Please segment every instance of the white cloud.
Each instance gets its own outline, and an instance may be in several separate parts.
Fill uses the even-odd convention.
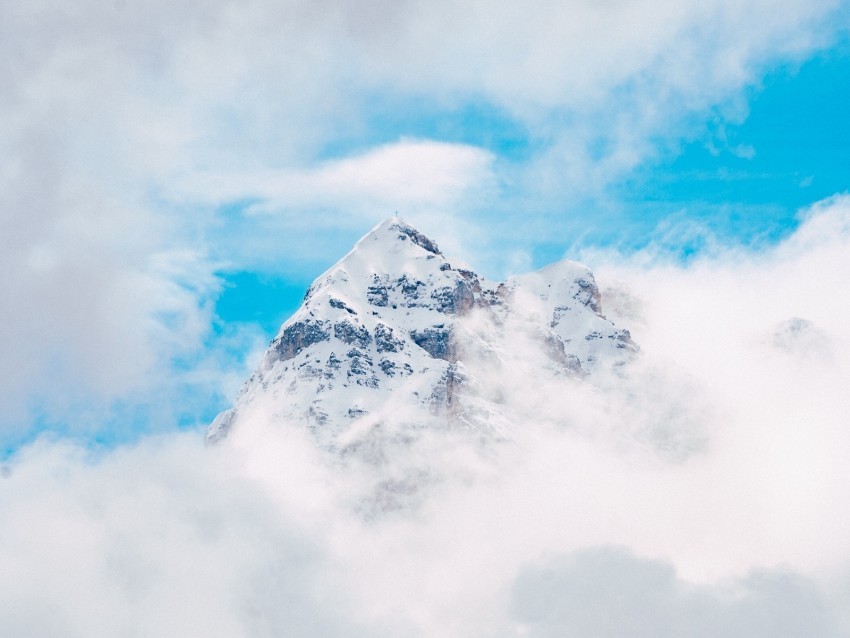
[[[59,169],[51,170],[49,158],[45,166],[34,160],[27,170],[39,180],[0,193],[7,231],[0,254],[0,265],[8,275],[0,281],[0,294],[5,299],[0,340],[4,354],[0,367],[5,382],[0,394],[5,409],[0,424],[26,429],[26,407],[33,402],[35,412],[54,418],[61,412],[66,420],[70,405],[111,400],[150,384],[152,369],[162,370],[170,358],[190,351],[208,328],[208,318],[198,303],[217,289],[201,254],[178,248],[157,236],[168,225],[154,215],[116,199],[92,185],[85,187]]]
[[[850,204],[842,197],[815,206],[797,233],[766,253],[726,250],[687,266],[610,257],[599,278],[621,281],[612,316],[627,317],[643,352],[641,362],[601,393],[581,384],[548,392],[553,409],[548,422],[516,422],[514,441],[485,450],[434,437],[419,449],[387,455],[389,465],[376,469],[325,463],[297,428],[249,424],[220,447],[202,449],[195,434],[163,437],[93,456],[59,443],[39,442],[13,457],[0,484],[0,563],[12,566],[0,587],[4,625],[37,635],[54,635],[60,622],[65,635],[113,635],[132,627],[143,635],[198,626],[213,635],[500,635],[697,635],[792,635],[803,626],[827,637],[850,633],[847,585],[850,580],[850,527],[846,382],[850,355],[845,329],[850,309],[840,292],[850,270]],[[421,506],[365,522],[355,507],[376,482],[412,461],[427,466],[433,481]],[[806,320],[829,356],[815,356],[774,337],[792,317]],[[518,371],[516,393],[539,392],[539,379]],[[666,434],[690,442],[695,433],[701,444],[683,449]]]
[[[269,266],[284,252],[290,262],[331,260],[345,253],[351,247],[329,239],[321,248],[315,242],[305,243],[303,237],[326,236],[330,233],[343,233],[345,242],[396,212],[402,217],[415,218],[422,227],[455,228],[458,234],[469,225],[462,219],[468,210],[495,199],[498,188],[493,168],[494,157],[489,153],[472,146],[411,139],[375,148],[361,155],[326,161],[308,169],[196,174],[176,182],[174,197],[182,201],[205,202],[212,207],[221,202],[234,202],[236,210],[222,214],[227,231],[218,240],[218,248],[236,263]],[[448,245],[455,249],[458,244],[450,239]]]
[[[358,156],[328,161],[312,169],[284,170],[272,172],[249,172],[243,175],[219,174],[191,176],[189,184],[178,183],[178,187],[190,187],[193,198],[215,202],[255,197],[272,201],[259,206],[249,206],[249,212],[270,213],[280,208],[342,208],[346,203],[367,211],[391,209],[394,203],[406,209],[424,206],[447,208],[458,203],[459,198],[472,186],[483,190],[492,179],[492,155],[477,148],[463,145],[415,140],[403,140],[394,144],[378,147]]]
[[[779,571],[754,573],[746,579],[713,587],[697,586],[677,580],[673,568],[662,562],[638,559],[621,550],[605,548],[581,553],[538,569],[529,569],[518,578],[514,592],[514,609],[519,621],[520,634],[535,637],[574,635],[589,638],[608,636],[660,637],[669,636],[755,637],[808,635],[829,636],[846,636],[839,618],[817,586],[796,575]]]
[[[729,536],[719,544],[722,555],[758,558],[766,564],[791,562],[800,567],[827,568],[829,562],[849,559],[843,540],[848,514],[836,508],[847,483],[841,460],[850,448],[843,421],[849,405],[840,387],[849,373],[850,347],[844,326],[850,313],[850,304],[837,292],[850,272],[847,198],[841,197],[815,205],[798,231],[774,249],[756,255],[734,250],[721,252],[685,268],[669,266],[599,268],[599,277],[628,280],[628,287],[641,302],[642,321],[632,321],[632,333],[647,353],[661,361],[670,361],[691,376],[717,414],[712,426],[711,456],[714,470],[721,470],[724,478],[704,476],[699,494],[716,493],[715,514],[725,510],[724,495],[728,495]],[[789,322],[803,322],[806,334],[776,336],[787,330]],[[707,546],[696,560],[709,570],[711,549]],[[713,567],[720,567],[724,559],[718,557]]]
[[[204,450],[197,438],[183,435],[163,440],[151,439],[134,448],[114,451],[100,460],[70,446],[39,444],[32,446],[0,486],[3,492],[2,525],[4,578],[0,582],[4,631],[12,635],[47,636],[111,636],[130,633],[145,636],[168,634],[220,636],[247,635],[358,635],[356,624],[347,621],[345,629],[338,622],[331,592],[321,591],[319,578],[324,560],[319,547],[271,496],[233,472],[234,464],[212,450]]]

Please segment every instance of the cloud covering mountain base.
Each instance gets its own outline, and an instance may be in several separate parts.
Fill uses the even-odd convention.
[[[197,432],[147,437],[136,444],[98,453],[44,437],[5,462],[0,485],[0,562],[7,577],[0,582],[0,623],[10,635],[69,636],[159,635],[428,636],[850,636],[850,539],[848,395],[850,302],[843,293],[850,270],[850,201],[839,197],[812,208],[798,231],[776,247],[758,254],[723,248],[684,267],[647,256],[592,255],[606,315],[629,326],[643,353],[626,377],[605,392],[575,383],[573,392],[551,395],[552,411],[566,415],[556,423],[516,423],[513,441],[489,445],[434,436],[377,468],[329,462],[297,427],[275,428],[258,421],[217,446],[204,447]],[[379,517],[364,517],[361,504],[378,479],[401,473],[411,458],[433,477],[416,503]],[[518,398],[535,380],[519,373],[515,380]]]

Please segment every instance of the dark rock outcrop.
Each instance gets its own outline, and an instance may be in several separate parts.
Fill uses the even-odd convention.
[[[404,348],[404,341],[395,337],[392,328],[380,322],[375,329],[375,341],[378,353],[391,352],[401,352]]]
[[[436,303],[436,309],[445,314],[464,315],[475,306],[475,296],[473,286],[465,280],[460,279],[454,287],[444,287],[433,291],[431,297]]]
[[[388,290],[386,286],[377,275],[373,275],[372,280],[372,284],[367,289],[367,300],[369,304],[380,307],[386,307],[388,304]]]
[[[271,342],[267,357],[267,363],[271,364],[276,360],[285,361],[297,356],[301,351],[316,343],[327,341],[330,337],[330,321],[305,320],[296,322],[285,328],[281,335]]]
[[[411,338],[417,345],[425,350],[433,358],[446,360],[452,363],[456,362],[458,358],[456,345],[452,337],[452,331],[446,328],[442,325],[438,325],[431,328],[411,332]]]
[[[575,291],[572,296],[572,298],[586,306],[601,317],[601,296],[597,285],[592,277],[583,277],[575,281]]]
[[[441,254],[435,242],[411,227],[401,223],[397,223],[389,228],[399,231],[399,239],[403,240],[406,238],[430,253],[437,255]]]
[[[332,297],[329,301],[329,305],[334,308],[344,310],[350,314],[355,315],[357,314],[356,311],[351,308],[340,300]]]
[[[353,323],[349,321],[342,321],[334,324],[333,329],[335,337],[346,344],[357,346],[361,348],[367,348],[371,342],[372,338],[368,330],[364,327]]]

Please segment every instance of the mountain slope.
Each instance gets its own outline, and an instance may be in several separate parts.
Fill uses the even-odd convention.
[[[377,435],[403,438],[434,430],[466,430],[487,438],[510,437],[512,402],[505,399],[511,392],[513,374],[532,374],[575,381],[624,364],[637,349],[626,330],[618,329],[602,315],[599,293],[592,274],[585,266],[567,260],[499,284],[448,261],[434,242],[403,221],[392,218],[380,224],[358,242],[352,251],[312,283],[299,310],[282,326],[253,375],[242,388],[235,407],[220,414],[207,431],[208,440],[216,441],[252,419],[307,428],[322,448],[345,453],[370,449],[365,443]]]

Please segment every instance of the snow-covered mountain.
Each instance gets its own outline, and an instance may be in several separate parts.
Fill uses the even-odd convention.
[[[510,438],[516,405],[545,403],[545,397],[512,397],[518,375],[582,384],[627,362],[637,350],[626,330],[617,327],[602,314],[600,295],[592,273],[583,265],[566,260],[502,283],[492,282],[443,255],[434,242],[400,219],[390,219],[377,226],[357,243],[352,251],[312,283],[299,310],[281,328],[256,370],[242,388],[234,408],[222,412],[209,427],[207,438],[213,442],[257,419],[283,427],[306,427],[322,448],[345,453],[373,449],[375,437],[411,438],[422,432],[445,429],[470,432],[485,438]]]

